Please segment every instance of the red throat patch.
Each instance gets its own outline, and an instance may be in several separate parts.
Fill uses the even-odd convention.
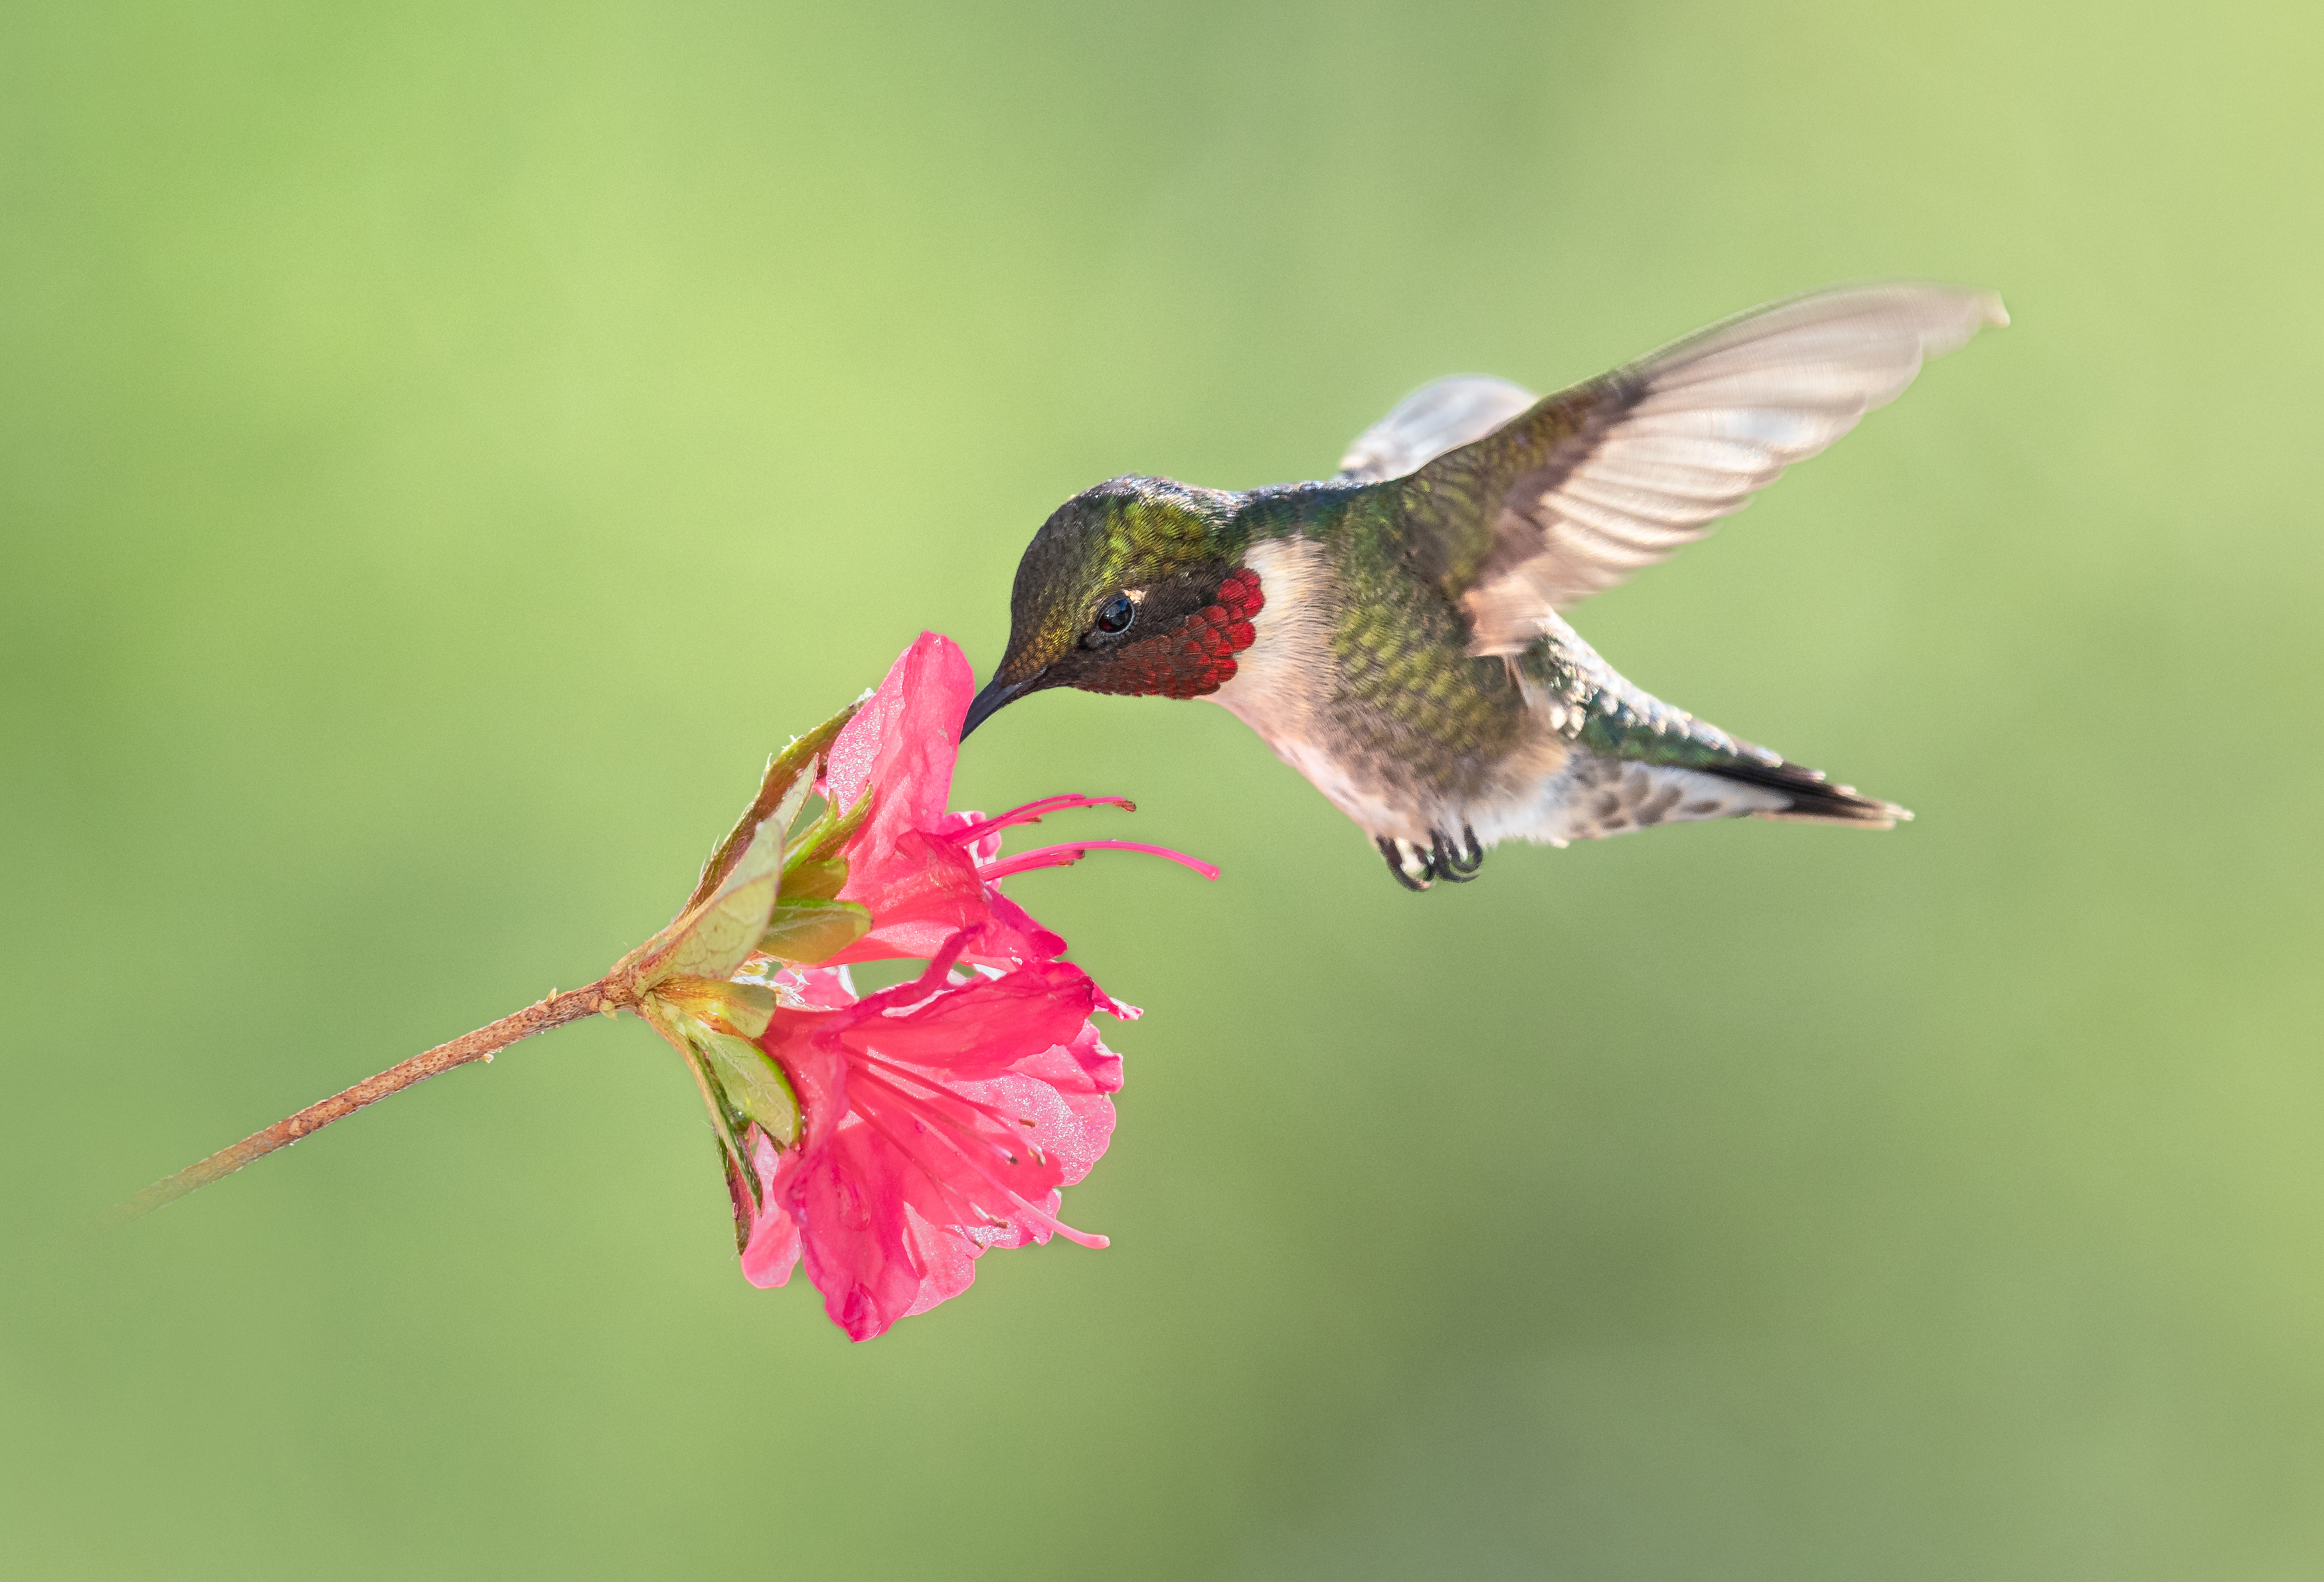
[[[1086,689],[1130,695],[1158,695],[1189,700],[1215,691],[1236,675],[1238,665],[1233,656],[1256,641],[1252,619],[1266,603],[1258,574],[1247,568],[1237,568],[1222,583],[1215,602],[1191,614],[1169,630],[1123,646],[1103,683]]]

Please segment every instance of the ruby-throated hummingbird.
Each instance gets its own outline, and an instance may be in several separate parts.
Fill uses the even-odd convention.
[[[1817,453],[1909,385],[1925,358],[1948,353],[2007,316],[1993,293],[1944,285],[1886,282],[1830,289],[1748,312],[1546,400],[1499,379],[1463,375],[1422,387],[1354,442],[1333,479],[1234,493],[1148,477],[1119,477],[1070,499],[1038,529],[1017,569],[1006,656],[966,713],[963,737],[1010,701],[1046,688],[1213,700],[1232,711],[1367,832],[1407,888],[1473,877],[1487,848],[1509,836],[1561,845],[1661,823],[1748,814],[1886,829],[1910,815],[1658,702],[1615,673],[1565,622],[1562,612],[1702,537],[1794,462]]]

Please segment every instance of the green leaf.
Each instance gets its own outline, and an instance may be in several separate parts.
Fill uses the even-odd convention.
[[[699,905],[722,885],[749,843],[798,783],[812,783],[814,764],[861,706],[860,699],[796,740],[769,760],[757,797],[706,862],[686,910]]]
[[[755,948],[768,955],[805,966],[821,963],[865,935],[872,923],[868,909],[856,903],[829,899],[798,899],[787,897],[772,911]]]
[[[836,897],[847,878],[850,865],[844,860],[836,858],[812,861],[786,861],[781,891],[784,900],[830,900]]]
[[[716,1149],[726,1185],[734,1223],[737,1256],[747,1250],[760,1197],[760,1189],[754,1174],[739,1164],[732,1150],[721,1140]]]
[[[797,1145],[801,1130],[799,1105],[782,1071],[758,1045],[747,1039],[704,1028],[689,1028],[689,1037],[731,1106],[744,1118],[757,1124],[781,1150]]]
[[[816,819],[794,840],[786,859],[786,891],[796,889],[790,875],[807,865],[830,861],[869,817],[872,795],[868,787],[853,807],[844,810],[827,805]]]
[[[717,890],[679,925],[681,934],[674,948],[658,965],[660,976],[681,974],[715,980],[727,980],[756,945],[778,897],[786,832],[809,791],[807,778],[798,778],[777,808],[764,820]]]
[[[639,1013],[683,1056],[704,1098],[713,1129],[728,1160],[730,1189],[737,1179],[746,1187],[750,1202],[756,1204],[763,1201],[763,1190],[742,1135],[748,1118],[742,1107],[730,1097],[709,1057],[691,1035],[699,1025],[665,1002],[650,995],[638,1003]],[[747,1225],[742,1223],[742,1198],[737,1195],[738,1237],[747,1235]]]
[[[674,974],[657,982],[650,992],[653,999],[710,1029],[753,1040],[766,1029],[777,1003],[774,989],[766,984],[715,980]]]

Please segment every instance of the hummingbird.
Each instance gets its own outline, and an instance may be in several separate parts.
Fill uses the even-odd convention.
[[[1568,610],[1707,534],[1796,462],[1818,453],[1907,387],[1923,364],[2008,318],[1997,294],[1942,283],[1879,282],[1829,288],[1742,313],[1546,399],[1498,377],[1456,375],[1419,388],[1352,443],[1332,478],[1233,492],[1148,476],[1120,476],[1073,496],[1038,529],[1017,567],[1005,655],[965,714],[963,739],[1005,704],[1047,688],[1213,701],[1229,709],[1356,823],[1406,889],[1473,879],[1494,844],[1515,837],[1557,846],[1670,823],[1746,815],[1885,830],[1913,815],[1652,697],[1617,672],[1565,621]]]

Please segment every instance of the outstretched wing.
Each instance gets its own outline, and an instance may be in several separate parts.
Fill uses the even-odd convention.
[[[1416,571],[1438,578],[1471,617],[1472,655],[1522,652],[1545,629],[1545,619],[1702,537],[1795,462],[1818,453],[1911,383],[1924,359],[1957,349],[1983,327],[2008,322],[1998,297],[1989,292],[1941,284],[1886,283],[1836,288],[1756,309],[1669,345],[1628,366],[1542,400],[1400,477],[1386,471]],[[1475,382],[1451,380],[1415,394],[1351,450],[1350,464],[1381,464],[1425,446],[1430,426],[1401,418],[1435,391]],[[1417,437],[1401,453],[1391,441],[1406,433]],[[1391,440],[1364,448],[1386,430]]]

